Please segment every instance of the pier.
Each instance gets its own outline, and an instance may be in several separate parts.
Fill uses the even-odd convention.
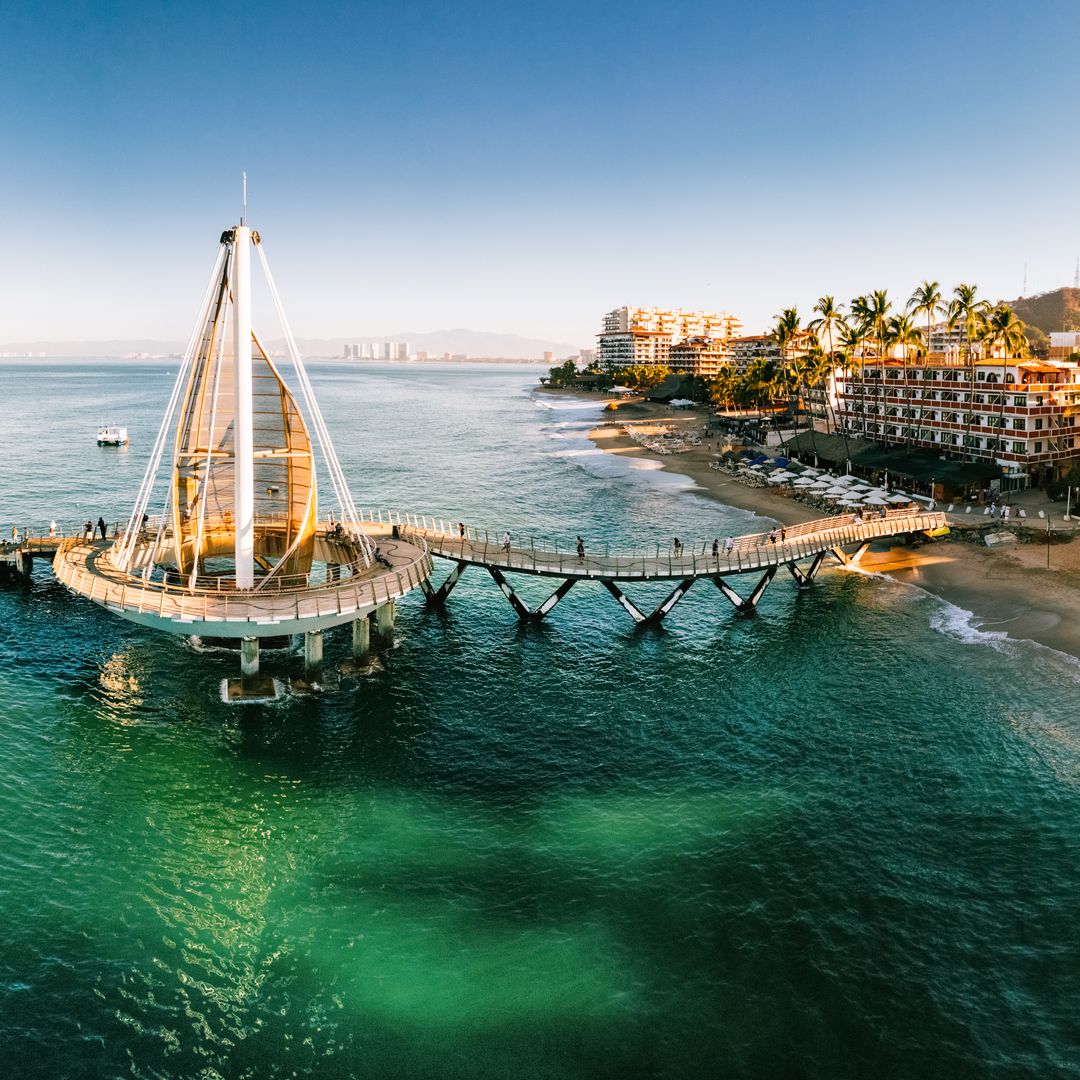
[[[443,605],[466,569],[474,565],[487,571],[522,620],[541,619],[550,613],[576,583],[596,581],[611,594],[636,623],[657,623],[667,616],[698,579],[708,579],[739,612],[752,613],[780,568],[786,568],[801,589],[811,584],[827,558],[846,566],[855,566],[874,539],[929,533],[946,525],[945,513],[914,510],[891,510],[863,521],[857,515],[836,515],[784,528],[732,538],[730,551],[722,541],[715,556],[709,543],[700,548],[636,553],[586,554],[534,545],[505,547],[494,537],[466,527],[465,532],[441,520],[407,514],[393,516],[393,535],[423,543],[431,554],[454,564],[438,587],[428,578],[420,585],[431,605]],[[513,588],[507,574],[523,574],[562,579],[560,584],[538,607],[530,608]],[[672,592],[651,611],[643,611],[625,594],[623,583],[674,581]],[[751,588],[740,593],[728,579],[751,575]]]

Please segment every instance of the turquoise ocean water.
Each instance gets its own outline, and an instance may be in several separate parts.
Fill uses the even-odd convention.
[[[804,594],[778,578],[755,618],[737,616],[716,590],[699,582],[660,629],[638,630],[602,589],[576,587],[544,624],[521,626],[489,577],[467,572],[442,613],[409,599],[400,605],[396,644],[374,674],[266,706],[223,706],[218,683],[238,670],[237,657],[139,629],[65,593],[42,566],[31,584],[0,587],[0,1062],[7,1077],[667,1078],[1080,1078],[1080,664],[1051,650],[976,630],[965,613],[890,579],[829,570]],[[591,449],[585,438],[596,404],[534,395],[536,368],[313,364],[312,377],[358,504],[419,510],[515,533],[620,546],[750,531],[753,517],[697,497],[682,479]],[[133,501],[177,366],[173,363],[0,362],[0,525],[122,517]],[[133,441],[127,450],[98,449],[92,435],[104,419],[128,424]],[[328,669],[348,655],[348,629],[327,635]],[[297,653],[265,654],[264,671],[299,673]]]

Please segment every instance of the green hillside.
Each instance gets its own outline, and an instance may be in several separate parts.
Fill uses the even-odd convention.
[[[1037,327],[1045,333],[1069,330],[1080,330],[1080,289],[1064,287],[1053,291],[1012,301],[1011,305],[1019,318],[1029,325]]]

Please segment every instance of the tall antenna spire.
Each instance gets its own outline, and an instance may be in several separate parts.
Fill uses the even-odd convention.
[[[1026,261],[1024,264],[1023,283],[1021,296],[1026,298],[1028,287],[1028,265]]]
[[[1074,275],[1073,287],[1079,289],[1080,289],[1080,258],[1078,258]]]
[[[242,188],[243,192],[242,199],[242,206],[241,225],[246,224],[247,197],[246,180],[246,171],[242,173]],[[1080,264],[1078,264],[1078,273],[1080,273]]]

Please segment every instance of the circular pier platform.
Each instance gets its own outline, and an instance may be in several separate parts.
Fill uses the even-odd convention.
[[[55,555],[53,570],[58,580],[72,591],[129,620],[169,633],[197,635],[206,638],[254,638],[319,631],[361,619],[426,582],[433,568],[425,542],[380,537],[377,560],[366,566],[356,545],[321,528],[315,539],[316,568],[301,580],[279,582],[272,579],[252,589],[238,589],[230,578],[200,577],[192,585],[175,574],[144,575],[143,568],[153,568],[169,538],[152,537],[137,546],[130,570],[123,570],[114,563],[112,542],[71,539],[64,541]]]

